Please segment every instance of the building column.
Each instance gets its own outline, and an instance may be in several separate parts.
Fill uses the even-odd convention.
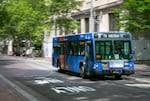
[[[7,54],[10,55],[14,54],[13,53],[13,40],[9,40],[8,43],[8,50]]]
[[[85,19],[83,17],[81,20],[81,33],[85,33]]]
[[[110,31],[109,30],[109,14],[107,13],[102,15],[101,14],[101,19],[99,25],[99,31],[104,32]]]

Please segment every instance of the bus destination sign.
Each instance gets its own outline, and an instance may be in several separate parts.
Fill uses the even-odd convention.
[[[100,33],[98,33],[94,35],[95,38],[104,39],[110,39],[123,38],[128,38],[129,40],[130,36],[129,34],[124,34],[110,33],[102,33],[104,34]]]

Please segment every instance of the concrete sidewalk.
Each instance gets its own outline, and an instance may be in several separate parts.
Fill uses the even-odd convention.
[[[10,80],[5,77],[1,74],[0,75],[0,101],[40,101],[34,97],[24,90],[18,86]],[[45,58],[46,59],[42,58],[37,58],[39,59],[35,58],[37,59],[34,58],[20,57],[13,56],[1,55],[0,56],[0,57],[3,57],[2,60],[4,59],[5,61],[5,58],[16,59],[27,59],[36,60],[36,61],[48,63],[49,61],[49,60]],[[0,59],[1,61],[1,58]]]
[[[20,86],[20,85],[13,83],[15,82],[8,79],[4,76],[0,74],[0,101],[42,101],[38,99],[31,94],[31,91],[33,94],[32,90],[28,91],[25,91],[29,88],[23,87],[25,86]],[[35,95],[38,96],[40,95]],[[26,90],[24,90],[25,88]]]
[[[26,101],[22,99],[20,99],[20,97],[16,95],[16,92],[14,95],[14,92],[12,90],[8,89],[8,87],[1,85],[1,82],[0,85],[0,101]]]
[[[20,95],[19,94],[18,92],[17,92],[11,87],[7,84],[5,83],[7,82],[3,81],[0,77],[0,101],[28,101]]]

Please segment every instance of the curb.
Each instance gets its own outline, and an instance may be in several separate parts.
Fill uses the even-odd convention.
[[[6,78],[2,75],[0,73],[0,78],[9,85],[10,85],[10,87],[14,88],[17,92],[30,101],[40,101],[37,99],[33,96],[26,92],[26,91],[22,89],[18,86]]]

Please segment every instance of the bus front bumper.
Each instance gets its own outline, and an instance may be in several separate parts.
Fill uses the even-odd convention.
[[[91,73],[93,75],[101,75],[106,76],[119,75],[129,75],[134,74],[134,71],[132,70],[124,70],[121,69],[117,70],[104,70],[100,71],[92,70]]]

